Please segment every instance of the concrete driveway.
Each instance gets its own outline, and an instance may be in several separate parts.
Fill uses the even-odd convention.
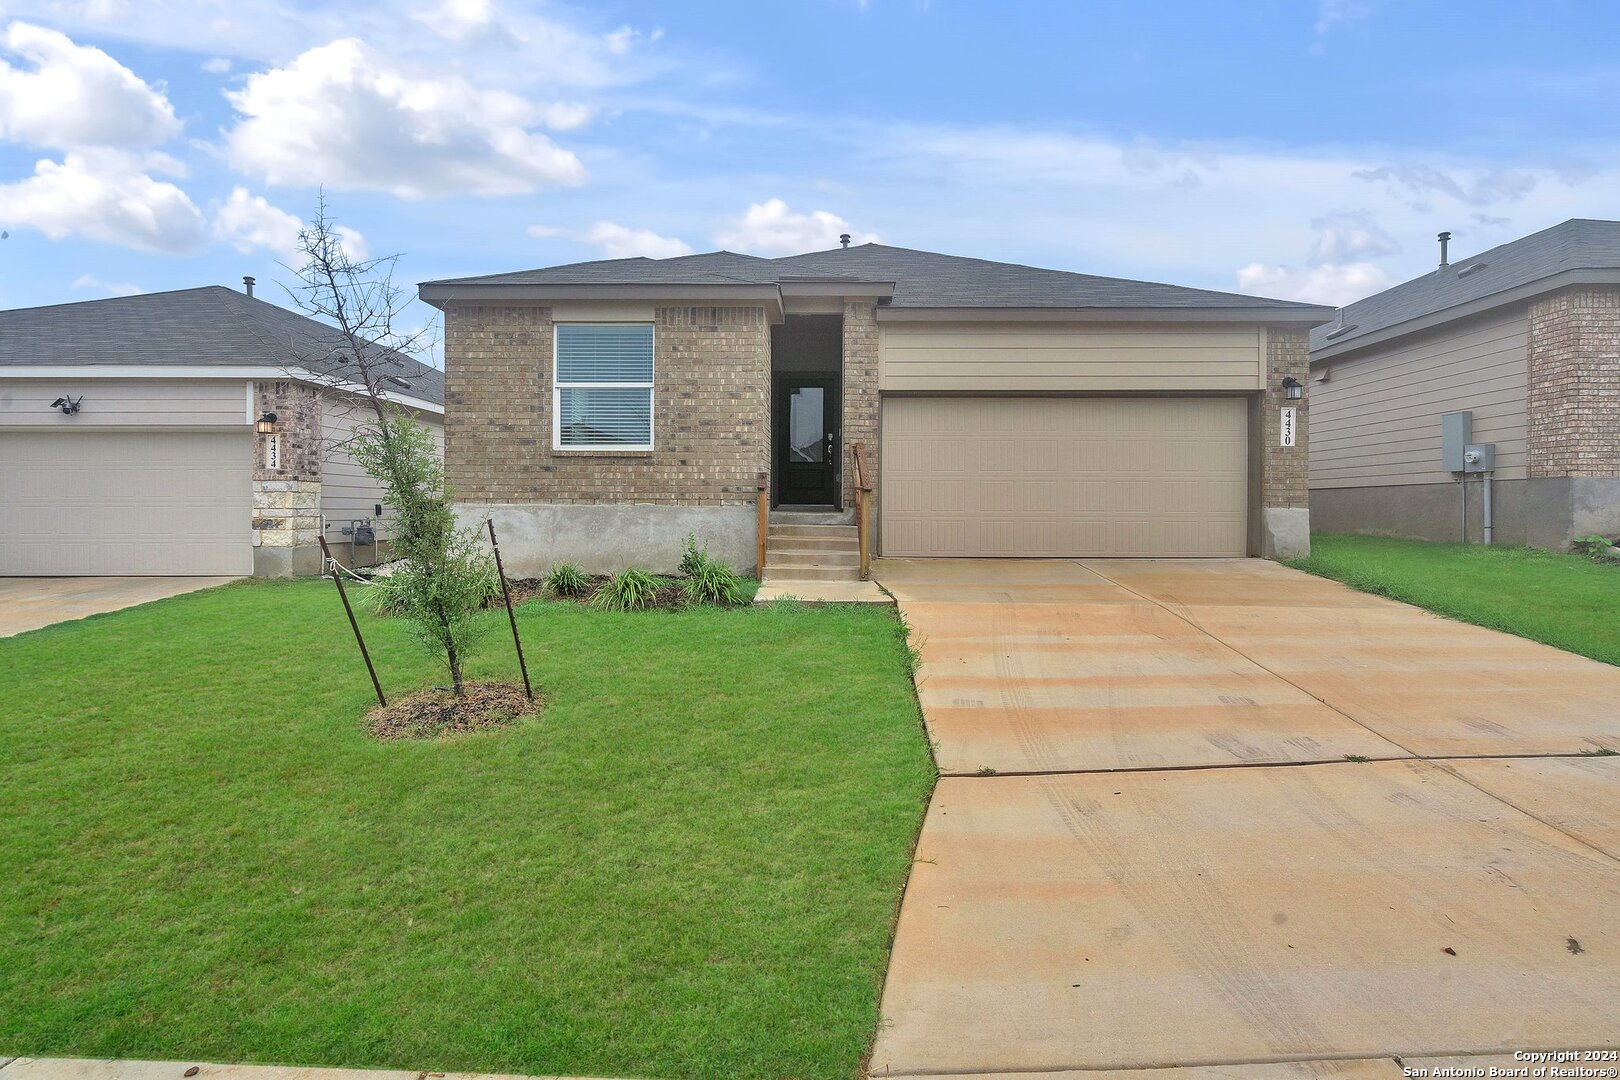
[[[1616,1046],[1620,965],[1620,758],[1580,755],[1620,744],[1620,669],[1436,617],[1262,561],[883,561],[874,576],[897,597],[922,653],[918,693],[944,776],[930,807],[901,913],[872,1066],[875,1075],[1060,1075],[1113,1076],[1396,1077],[1404,1067],[1513,1065],[1512,1052]]]
[[[228,577],[83,577],[61,578],[24,577],[20,578],[0,578],[0,638],[47,626],[224,584],[237,579]]]

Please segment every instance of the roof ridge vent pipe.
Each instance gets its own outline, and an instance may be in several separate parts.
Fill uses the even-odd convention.
[[[847,233],[842,233],[839,238],[841,247],[846,249],[850,246],[851,240],[851,234]]]
[[[1439,269],[1444,269],[1449,265],[1448,258],[1448,244],[1451,238],[1451,232],[1447,231],[1438,232],[1438,238],[1440,249]]]
[[[242,279],[244,286],[246,295],[251,299],[254,295],[254,287],[256,280],[254,276],[244,276]]]

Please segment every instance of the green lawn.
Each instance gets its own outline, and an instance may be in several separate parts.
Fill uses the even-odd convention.
[[[897,902],[933,776],[895,616],[888,608],[773,608],[608,615],[565,604],[528,603],[518,611],[545,712],[505,731],[435,742],[374,743],[360,729],[372,692],[329,582],[242,583],[0,641],[0,1052],[662,1077],[854,1077],[872,1036]],[[436,677],[396,622],[364,620],[386,687],[402,693]],[[493,633],[480,648],[471,676],[516,678],[509,641]]]
[[[1620,664],[1620,566],[1599,564],[1580,556],[1515,547],[1469,545],[1329,534],[1312,536],[1312,556],[1290,565],[1343,582],[1360,590],[1394,598],[1466,622],[1512,633],[1612,664]]]

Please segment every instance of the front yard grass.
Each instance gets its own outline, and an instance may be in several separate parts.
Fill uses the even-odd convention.
[[[0,641],[0,1053],[668,1077],[854,1077],[873,1033],[897,900],[933,777],[895,616],[888,609],[782,607],[611,615],[556,602],[520,605],[519,618],[544,711],[504,731],[431,742],[375,743],[361,732],[372,693],[330,582],[240,583]],[[443,679],[395,621],[362,617],[385,687],[399,694]],[[501,611],[501,625],[478,650],[469,677],[517,678]]]
[[[1405,602],[1460,620],[1525,637],[1611,664],[1620,664],[1620,566],[1599,564],[1585,557],[1518,547],[1469,545],[1338,534],[1313,535],[1311,556],[1290,565],[1366,591]]]

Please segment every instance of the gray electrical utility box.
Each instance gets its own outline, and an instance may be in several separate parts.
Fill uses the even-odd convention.
[[[1443,466],[1446,471],[1457,473],[1469,471],[1465,461],[1465,453],[1471,439],[1471,429],[1472,417],[1471,410],[1442,413],[1442,450]]]
[[[1485,443],[1471,443],[1466,445],[1464,453],[1464,472],[1469,473],[1482,473],[1494,471],[1495,466],[1495,444]]]

